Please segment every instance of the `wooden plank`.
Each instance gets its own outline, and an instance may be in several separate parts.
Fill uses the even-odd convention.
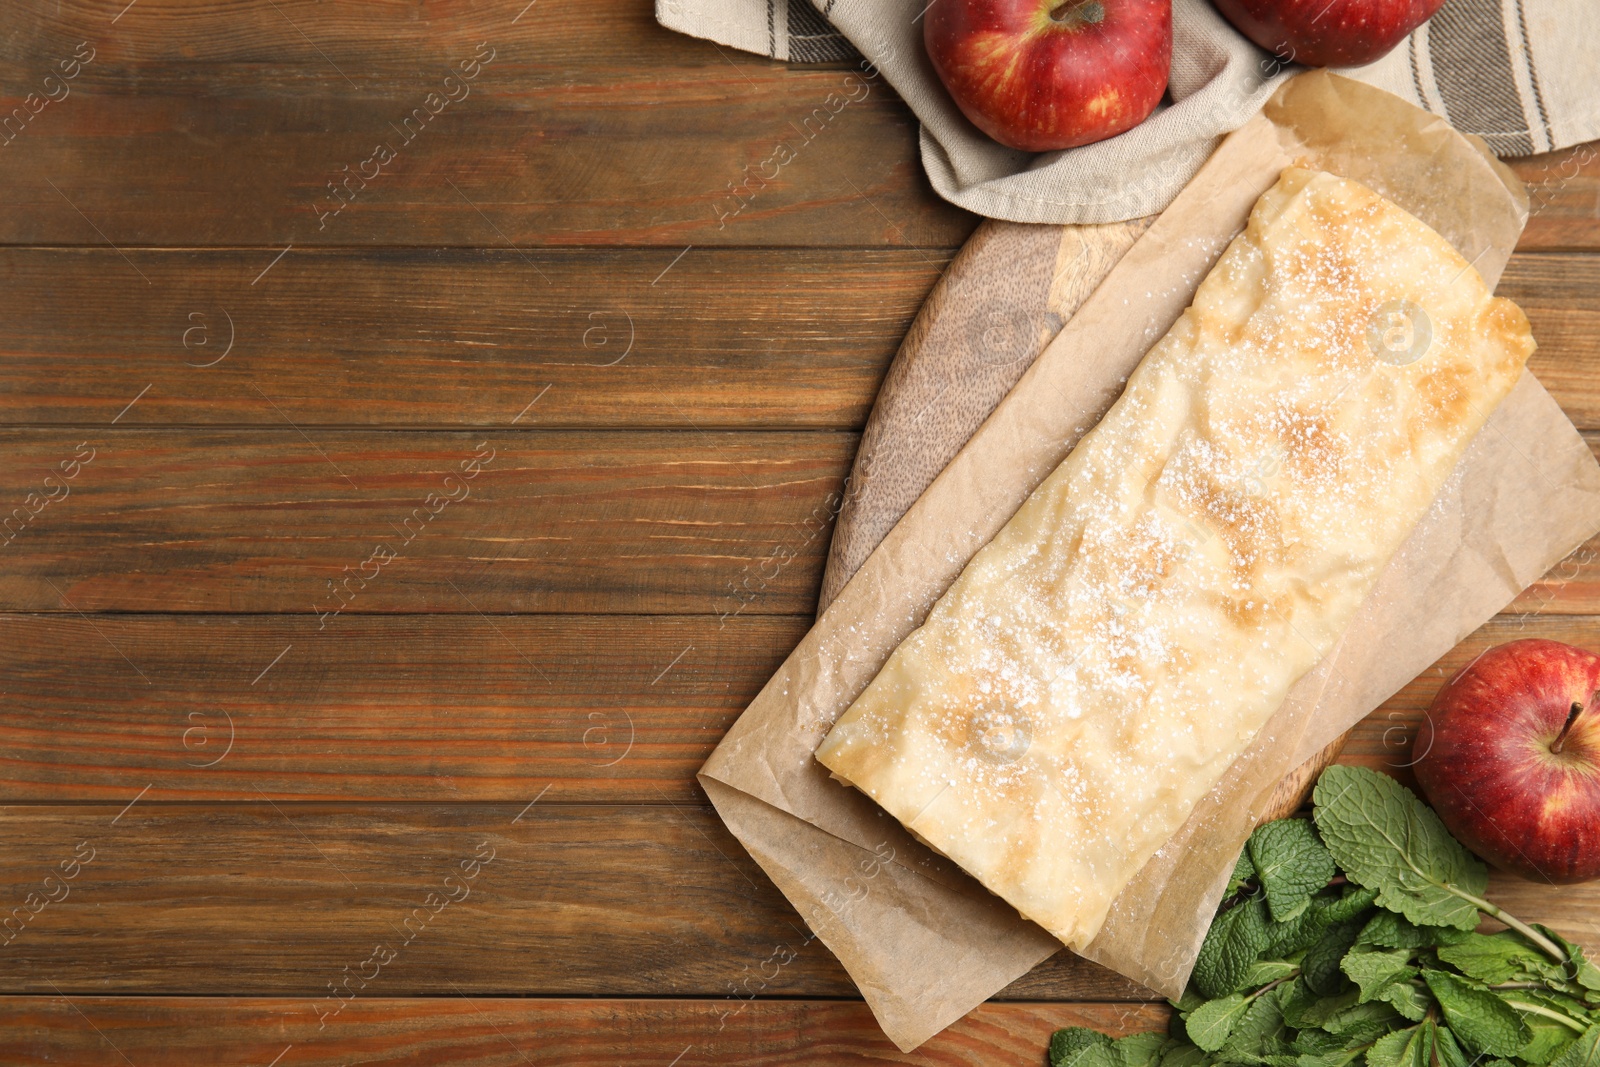
[[[0,669],[7,713],[0,717],[0,799],[124,801],[149,784],[155,797],[216,800],[515,801],[550,785],[565,800],[696,803],[703,801],[693,777],[716,743],[809,627],[806,618],[761,616],[353,616],[319,634],[312,620],[279,616],[67,616],[0,616]]]
[[[0,993],[117,992],[298,996],[312,1019],[331,1008],[329,985],[359,971],[381,942],[389,959],[363,995],[470,994],[733,996],[854,996],[848,976],[707,807],[685,805],[619,806],[564,803],[559,786],[543,794],[531,782],[526,800],[500,805],[168,804],[156,789],[115,804],[0,807],[0,902],[13,911]],[[1126,980],[1063,951],[1007,989],[1013,999],[1154,999]]]
[[[78,1067],[125,1066],[121,1054],[140,1067],[204,1064],[265,1064],[282,1052],[284,1067],[343,1067],[350,1062],[517,1067],[532,1063],[562,1067],[614,1067],[618,1064],[762,1067],[864,1067],[881,1064],[916,1064],[925,1067],[1034,1067],[1054,1029],[1081,1024],[1119,1035],[1163,1028],[1167,1017],[1165,1005],[1025,1002],[987,1003],[911,1054],[901,1054],[886,1040],[864,1005],[855,1001],[625,1000],[561,1000],[448,996],[424,999],[379,998],[354,1000],[336,1020],[320,1030],[301,1000],[267,999],[51,996],[0,998],[0,1043],[28,1061]]]
[[[1527,312],[1538,347],[1528,365],[1579,428],[1587,430],[1600,429],[1600,350],[1593,341],[1600,333],[1600,255],[1532,254],[1513,254],[1496,292],[1515,301]]]
[[[545,427],[680,427],[861,428],[896,347],[947,261],[949,250],[855,250],[842,271],[839,251],[802,249],[693,249],[675,261],[671,250],[536,250],[523,259],[510,250],[297,249],[279,261],[257,287],[250,285],[278,250],[171,250],[139,253],[154,288],[104,284],[127,267],[111,249],[0,249],[0,287],[11,296],[1,350],[0,422],[15,425],[107,424],[144,385],[153,386],[126,421],[140,425],[285,426],[251,386],[270,390],[282,412],[300,426],[451,427],[498,424],[548,384],[535,424]],[[1499,290],[1527,309],[1540,345],[1532,367],[1578,425],[1600,429],[1600,354],[1590,340],[1600,332],[1600,257],[1568,254],[1515,254]],[[530,285],[529,261],[553,283]]]
[[[706,806],[566,804],[554,788],[531,805],[166,804],[155,790],[124,804],[0,807],[0,898],[12,923],[0,936],[7,963],[0,993],[229,993],[303,997],[313,1018],[336,1007],[328,987],[365,972],[369,985],[342,987],[343,994],[402,996],[460,991],[470,995],[854,996],[848,976]],[[1558,889],[1495,875],[1488,896],[1515,901],[1515,915],[1600,944],[1600,883]],[[1153,994],[1064,951],[1003,991],[1002,999],[1155,999]],[[378,979],[359,966],[375,957],[384,962]]]
[[[755,68],[783,69],[782,65],[660,28],[649,0],[620,0],[602,5],[575,0],[493,0],[379,4],[360,0],[274,0],[275,6],[236,0],[199,5],[159,0],[142,0],[124,13],[128,0],[52,0],[48,3],[7,5],[0,13],[0,71],[23,70],[49,70],[48,57],[70,53],[80,41],[90,40],[97,50],[96,65],[138,74],[113,83],[119,93],[189,91],[199,72],[210,79],[228,79],[240,87],[254,80],[262,91],[281,96],[352,88],[340,71],[362,90],[414,75],[431,61],[443,64],[463,49],[469,54],[483,40],[514,46],[532,56],[521,76],[600,76],[616,71],[622,54],[632,69],[728,67],[724,54]]]
[[[615,64],[572,67],[549,64],[536,43],[488,32],[460,45],[440,44],[388,75],[354,66],[343,76],[324,60],[257,81],[258,64],[186,63],[176,85],[144,80],[145,65],[120,63],[105,34],[95,37],[70,94],[56,103],[27,103],[27,91],[44,90],[52,58],[73,61],[67,44],[6,81],[15,95],[0,97],[0,115],[13,116],[0,164],[9,210],[0,216],[0,244],[116,245],[127,252],[123,282],[147,287],[137,246],[448,245],[500,247],[538,245],[774,245],[948,247],[962,243],[977,218],[937,198],[917,164],[917,122],[884,81],[855,70],[792,67],[752,58],[651,69]],[[460,82],[455,67],[478,63],[476,78]],[[287,78],[297,87],[274,92],[273,83]]]
[[[524,423],[552,426],[860,428],[888,362],[947,258],[943,250],[855,250],[842,270],[840,252],[827,250],[661,250],[538,250],[523,257],[506,249],[295,250],[272,266],[277,249],[139,252],[139,263],[154,286],[105,284],[128,268],[111,249],[0,249],[0,288],[8,294],[7,328],[0,338],[0,424],[106,424],[147,384],[151,389],[124,421],[135,425],[300,425],[437,427],[503,425],[547,385],[550,389]],[[253,386],[272,394],[281,413],[263,402]]]
[[[0,578],[0,606],[11,610],[292,612],[304,614],[308,632],[341,625],[340,613],[400,612],[801,613],[812,609],[838,490],[854,448],[854,435],[833,433],[583,432],[526,431],[510,425],[520,413],[507,409],[494,430],[425,433],[298,430],[288,422],[281,431],[70,429],[0,431],[0,502],[8,563]],[[268,390],[256,389],[263,410],[282,411]]]
[[[1527,185],[1530,201],[1530,219],[1518,248],[1525,250],[1600,250],[1600,141],[1559,151],[1508,162],[1515,173]]]

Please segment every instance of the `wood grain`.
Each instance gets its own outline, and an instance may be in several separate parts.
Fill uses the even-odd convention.
[[[168,804],[157,790],[113,804],[0,807],[0,901],[22,909],[5,946],[0,992],[172,993],[303,996],[310,1018],[331,1005],[311,1005],[383,945],[395,956],[365,990],[368,995],[478,994],[714,996],[855,996],[849,977],[721,824],[709,805],[622,806],[563,803],[560,785],[543,794],[531,784],[525,799],[501,805]],[[1065,951],[1007,989],[1005,996],[1018,999],[1150,999],[1150,993]],[[41,887],[60,898],[60,863],[85,855],[63,899],[40,906],[27,897]],[[492,860],[466,880],[460,864],[492,850]]]
[[[1524,159],[1506,161],[1528,188],[1530,200],[1530,218],[1518,247],[1525,250],[1600,250],[1600,141],[1587,144]]]
[[[345,993],[394,996],[462,991],[470,995],[855,996],[849,977],[705,806],[564,804],[555,788],[532,805],[333,805],[165,803],[154,789],[132,804],[0,807],[0,898],[12,919],[0,993],[230,994],[305,997],[309,1017],[330,1009],[328,985],[356,973],[381,944],[390,958],[364,990],[352,980]],[[1586,944],[1600,943],[1600,883],[1558,889],[1495,874],[1487,894],[1527,921],[1544,922]],[[999,994],[1001,999],[1154,1000],[1154,994],[1063,951]],[[492,856],[469,880],[461,863]]]
[[[550,390],[518,425],[545,427],[758,427],[859,429],[891,355],[945,262],[945,252],[857,249],[842,270],[840,252],[824,250],[662,249],[547,249],[521,254],[503,249],[295,249],[273,265],[277,250],[135,252],[153,286],[105,284],[128,268],[111,249],[0,249],[0,290],[8,294],[6,330],[0,340],[6,388],[0,391],[0,424],[107,424],[147,384],[153,387],[118,425],[146,425],[315,426],[447,427],[504,425],[546,387]],[[263,402],[256,388],[273,396],[279,411]]]
[[[618,1064],[762,1067],[870,1067],[881,1064],[916,1064],[925,1067],[1036,1067],[1053,1030],[1066,1026],[1091,1026],[1114,1035],[1162,1028],[1168,1015],[1164,1005],[1025,1002],[987,1003],[913,1053],[901,1054],[885,1038],[861,1002],[712,1000],[558,1000],[449,995],[440,998],[357,998],[334,1023],[319,1031],[301,1001],[273,998],[252,999],[62,996],[0,998],[0,1044],[31,1061],[77,1067],[125,1067],[121,1054],[140,1067],[198,1064],[265,1064],[288,1047],[284,1067],[344,1067],[351,1062],[426,1065],[614,1067]]]
[[[1600,257],[1584,254],[1513,254],[1496,292],[1517,302],[1528,315],[1538,347],[1528,365],[1578,427],[1587,430],[1600,428],[1600,352],[1593,340],[1600,335]]]
[[[138,261],[154,287],[104,284],[128,267],[111,249],[0,248],[0,287],[10,296],[0,348],[7,388],[0,391],[0,425],[107,424],[146,384],[153,387],[118,425],[286,426],[250,387],[261,387],[298,426],[454,427],[497,424],[549,384],[550,390],[519,426],[861,429],[897,347],[952,252],[947,249],[856,249],[842,270],[839,251],[808,249],[692,249],[674,264],[677,251],[658,249],[540,249],[521,255],[506,249],[296,249],[250,285],[280,250],[143,250]],[[1600,429],[1600,258],[1574,254],[1515,254],[1499,289],[1527,310],[1540,344],[1532,368],[1581,428]],[[1014,327],[983,318],[977,336],[1003,345]],[[550,278],[545,287],[530,264]]]
[[[95,62],[122,75],[111,86],[120,93],[191,91],[198,74],[278,97],[352,88],[340,71],[364,91],[418,75],[485,40],[517,47],[536,57],[518,75],[551,80],[580,73],[595,77],[618,66],[617,55],[627,54],[631,70],[683,71],[713,66],[727,72],[731,58],[743,67],[784,69],[751,55],[660,29],[648,0],[596,4],[574,0],[484,0],[435,0],[424,5],[353,0],[273,0],[272,6],[245,0],[212,0],[204,5],[172,0],[143,0],[124,14],[125,0],[53,0],[49,3],[8,5],[3,14],[4,36],[0,36],[0,69],[48,69],[48,57],[88,39],[99,49]]]
[[[430,433],[299,430],[286,419],[282,431],[70,429],[0,431],[0,502],[8,563],[0,578],[0,606],[14,610],[295,612],[316,629],[340,624],[321,613],[417,612],[792,613],[812,610],[832,515],[822,501],[839,487],[855,438],[837,433],[577,432],[522,431],[506,411],[500,429]],[[81,454],[91,458],[64,482],[58,468]],[[256,393],[262,410],[284,414],[267,389]],[[469,481],[460,477],[475,455],[489,456]]]
[[[514,801],[551,784],[565,801],[702,803],[693,777],[716,743],[808,628],[804,617],[738,616],[352,616],[319,633],[312,619],[281,617],[0,615],[0,668],[6,711],[0,718],[0,800],[95,799],[121,803],[148,784],[158,797],[218,800]]]
[[[97,4],[82,37],[52,33],[8,79],[7,114],[83,39],[94,55],[63,100],[46,105],[0,151],[0,175],[10,209],[0,215],[0,243],[139,246],[432,245],[766,245],[946,247],[961,244],[977,220],[933,195],[916,161],[916,122],[886,84],[854,70],[795,68],[746,56],[725,58],[707,41],[685,43],[667,29],[641,29],[641,47],[619,53],[602,17],[577,20],[573,31],[593,35],[552,63],[547,41],[565,28],[540,22],[538,8],[513,27],[517,5],[450,6],[460,28],[404,56],[407,41],[431,32],[412,3],[379,8],[346,4],[327,21],[321,3],[268,6],[226,3],[199,17],[214,41],[235,9],[255,8],[247,21],[265,33],[240,44],[254,59],[141,60],[119,49],[122,24],[155,23],[145,34],[178,38],[159,50],[197,46],[171,23],[182,15],[145,0],[111,28],[115,5]],[[619,64],[617,55],[647,53],[662,42],[700,56],[689,66]],[[13,4],[0,24],[0,39],[33,37],[38,15],[15,13]],[[469,83],[443,81],[480,53],[490,60]],[[138,253],[130,251],[124,282],[141,285]],[[410,27],[380,46],[386,25],[408,20]],[[293,41],[286,63],[269,59],[280,41]],[[632,12],[650,11],[648,0],[632,0]]]

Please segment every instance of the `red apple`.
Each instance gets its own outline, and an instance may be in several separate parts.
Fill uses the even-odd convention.
[[[1067,148],[1105,139],[1134,127],[1152,112],[1165,90],[1169,73],[1172,39],[1170,0],[934,0],[924,18],[924,39],[932,64],[961,111],[983,132],[1006,146],[1036,153]]]
[[[1489,649],[1454,675],[1437,694],[1414,744],[1415,776],[1446,826],[1467,846],[1498,867],[1537,880],[1568,884],[1600,877],[1600,708],[1594,708],[1600,684],[1600,655],[1553,640],[1524,639]]]
[[[1284,60],[1312,66],[1361,66],[1380,59],[1439,9],[1445,0],[1212,0],[1219,11],[1245,36]]]

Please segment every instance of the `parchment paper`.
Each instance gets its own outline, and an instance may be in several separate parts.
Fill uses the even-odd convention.
[[[824,735],[968,562],[1114,401],[1130,371],[1175,320],[1258,198],[1292,162],[1357,179],[1389,197],[1446,236],[1494,284],[1526,219],[1526,199],[1517,181],[1477,143],[1393,96],[1322,71],[1285,84],[1261,116],[1231,136],[1075,315],[981,428],[880,545],[728,733],[700,773],[701,781],[725,821],[851,974],[888,1036],[908,1052],[1063,946],[912,837],[864,795],[832,779],[811,754]],[[1179,996],[1240,846],[1280,779],[1443,655],[1600,527],[1600,468],[1570,422],[1532,376],[1526,375],[1472,443],[1445,489],[1382,576],[1336,651],[1297,684],[1250,748],[1120,896],[1086,956],[1168,996]]]

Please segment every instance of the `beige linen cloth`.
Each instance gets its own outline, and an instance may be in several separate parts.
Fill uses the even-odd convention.
[[[1167,102],[1144,123],[1125,134],[1081,148],[1035,155],[1005,148],[973,128],[944,92],[924,54],[921,15],[929,0],[747,0],[745,0],[656,0],[656,19],[667,28],[789,62],[861,61],[865,70],[883,74],[921,121],[921,155],[931,183],[943,198],[983,216],[1032,223],[1100,223],[1146,216],[1164,210],[1226,134],[1253,117],[1280,83],[1300,68],[1284,65],[1235,31],[1206,0],[1173,0],[1174,51]],[[1600,138],[1600,3],[1595,0],[1449,0],[1439,12],[1388,55],[1370,66],[1341,71],[1444,117],[1458,130],[1479,135],[1501,156],[1527,156]]]

